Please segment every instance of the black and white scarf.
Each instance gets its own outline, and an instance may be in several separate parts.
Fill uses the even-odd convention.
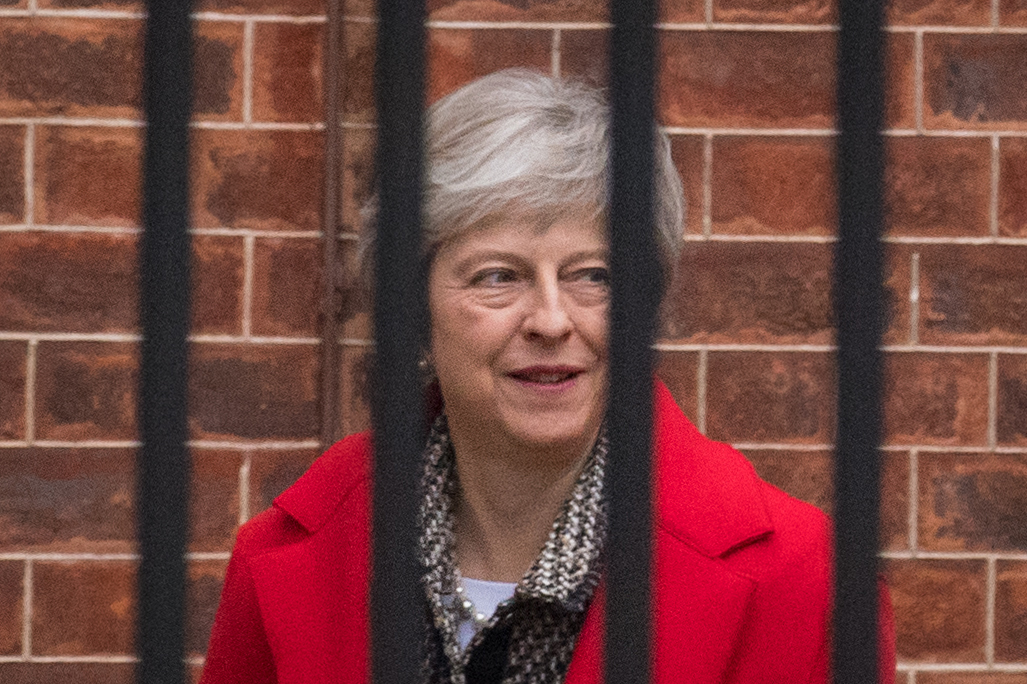
[[[607,510],[603,487],[608,442],[602,430],[568,499],[564,504],[537,559],[517,585],[513,598],[500,604],[493,616],[476,633],[465,650],[460,648],[457,635],[461,614],[455,595],[457,579],[453,550],[453,504],[459,487],[454,468],[454,456],[444,415],[432,427],[423,456],[420,554],[425,570],[423,579],[429,609],[424,679],[429,684],[480,684],[487,681],[504,684],[555,684],[563,681],[601,571],[601,556],[607,530]]]

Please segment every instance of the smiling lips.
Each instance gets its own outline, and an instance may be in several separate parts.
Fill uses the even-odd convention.
[[[582,367],[570,366],[531,366],[508,373],[509,377],[524,383],[545,386],[559,386],[572,380],[585,371]]]

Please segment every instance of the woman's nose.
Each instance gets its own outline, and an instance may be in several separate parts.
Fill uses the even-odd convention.
[[[525,332],[531,336],[544,338],[548,340],[560,339],[568,334],[572,327],[571,318],[567,309],[565,299],[562,295],[558,282],[541,282],[536,285],[536,291],[529,304],[530,309],[527,313],[524,323]]]

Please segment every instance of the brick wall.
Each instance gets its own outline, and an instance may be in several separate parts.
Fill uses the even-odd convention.
[[[1027,4],[1020,0],[893,0],[889,12],[887,421],[883,499],[883,552],[897,610],[901,673],[909,684],[1024,684],[1027,680],[1027,146]],[[136,246],[138,240],[140,5],[130,0],[0,0],[0,681],[129,682],[132,664],[134,391],[137,373]],[[660,372],[687,413],[711,436],[738,444],[768,480],[829,510],[834,391],[829,283],[834,224],[832,162],[834,8],[825,0],[665,0],[662,11],[660,117],[670,134],[690,205],[682,278],[661,348]],[[198,670],[236,524],[263,508],[316,457],[319,431],[319,322],[322,143],[321,69],[324,7],[320,0],[201,0],[197,2],[197,94],[194,151],[195,300],[191,375],[193,475],[189,653]],[[515,64],[603,81],[607,24],[600,0],[430,0],[431,98],[478,75]],[[374,33],[371,0],[348,0],[345,27],[342,281],[352,283],[355,213],[369,186],[374,133],[371,85]],[[345,433],[366,427],[367,314],[349,293],[343,305],[341,420]]]

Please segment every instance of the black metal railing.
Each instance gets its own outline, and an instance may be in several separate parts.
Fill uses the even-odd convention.
[[[426,331],[424,281],[419,252],[424,86],[424,0],[380,0],[376,84],[379,132],[377,167],[379,198],[375,309],[376,356],[373,581],[371,592],[371,627],[373,643],[372,669],[375,684],[407,684],[418,680],[423,604],[416,553],[417,465],[408,455],[419,451],[424,426],[420,380],[416,368]],[[138,493],[141,544],[138,681],[183,683],[183,632],[188,473],[186,395],[189,282],[188,193],[188,127],[191,99],[191,34],[188,3],[148,1],[144,100],[147,122],[144,174],[144,231],[141,249],[142,368],[139,407],[141,436]],[[877,681],[876,578],[880,369],[879,344],[883,322],[881,287],[882,81],[881,0],[841,0],[838,59],[838,145],[839,215],[835,292],[838,332],[838,415],[836,495],[837,545],[834,677],[841,684]],[[652,125],[654,110],[655,6],[652,0],[612,0],[611,75],[613,129],[610,231],[614,295],[611,314],[610,491],[611,520],[607,583],[606,681],[619,684],[650,681],[651,462],[652,408],[652,340],[656,329],[657,263],[652,227]]]

